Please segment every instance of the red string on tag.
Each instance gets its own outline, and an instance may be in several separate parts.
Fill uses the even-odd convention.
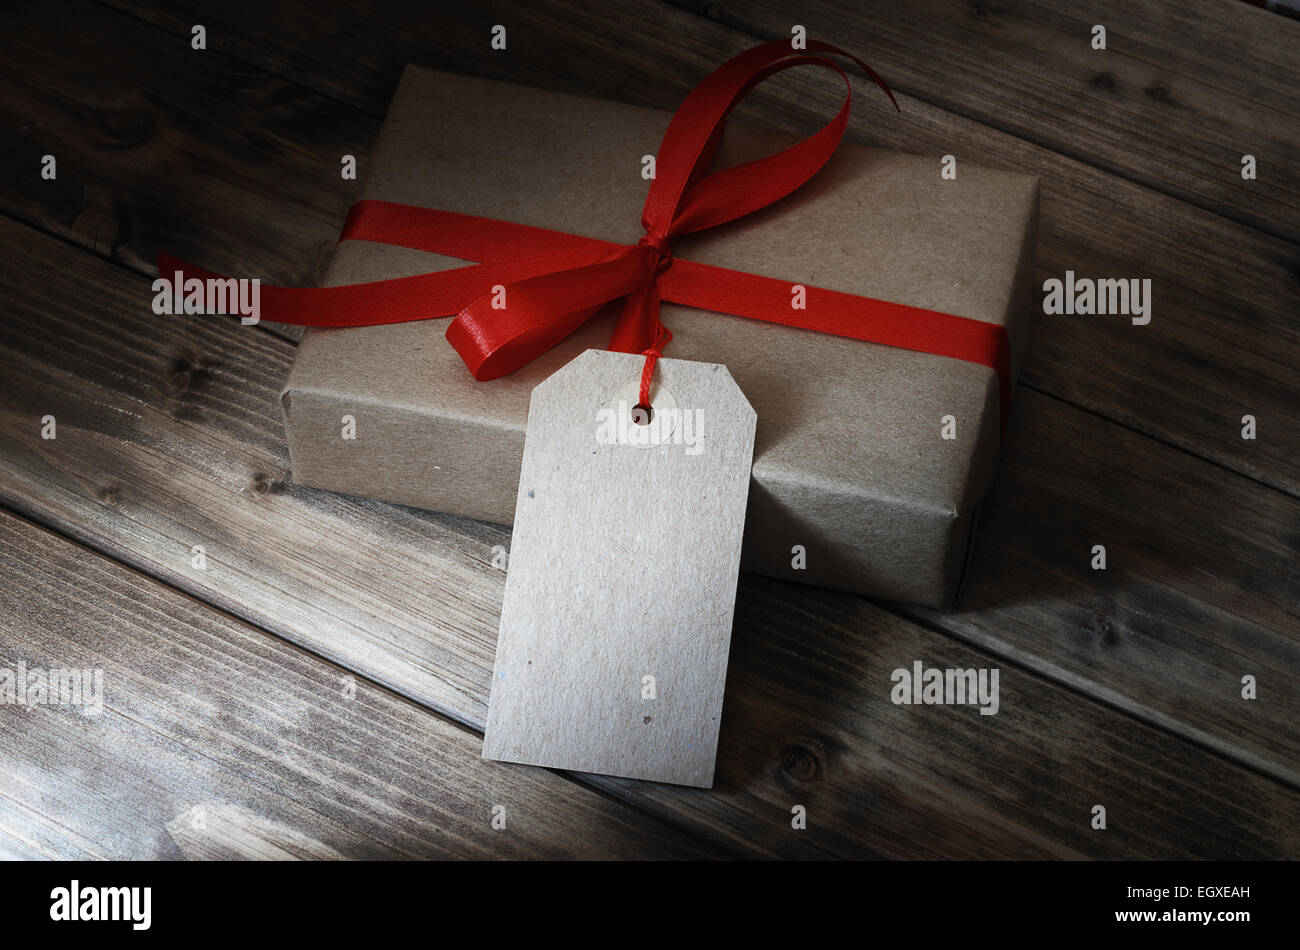
[[[660,323],[657,329],[654,341],[651,347],[646,349],[643,354],[646,358],[641,375],[638,404],[648,409],[651,407],[650,390],[654,368],[657,360],[662,354],[662,350],[672,338],[671,332]]]

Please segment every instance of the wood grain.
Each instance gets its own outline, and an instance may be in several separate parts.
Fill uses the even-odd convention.
[[[960,610],[948,613],[903,608],[903,612],[1230,756],[1300,787],[1300,696],[1300,505],[1293,499],[1174,452],[1086,413],[1068,410],[1044,397],[1033,397],[1013,417],[1000,475],[981,515],[968,584]],[[1251,702],[1240,698],[1245,674],[1269,684],[1269,694]],[[1106,547],[1106,570],[1092,569],[1093,545]]]
[[[692,858],[720,856],[717,850],[544,769],[510,769],[479,759],[480,737],[339,668],[5,512],[0,512],[0,668],[102,670],[103,706],[0,704],[0,840],[17,840],[17,856],[111,859],[574,858]],[[505,828],[491,827],[495,806],[504,808]]]
[[[381,123],[371,116],[226,57],[190,50],[187,42],[94,5],[74,2],[23,7],[0,39],[0,112],[12,137],[0,155],[0,169],[7,186],[0,194],[0,208],[63,238],[144,273],[155,274],[158,249],[230,272],[260,275],[268,283],[317,284],[345,213],[358,194],[357,182],[341,178],[341,156],[354,153],[362,166]],[[40,179],[41,156],[55,155],[59,175],[53,182]],[[298,339],[300,328],[280,328],[281,333]]]
[[[1300,237],[1300,125],[1293,81],[1300,68],[1300,26],[1242,3],[1097,0],[1085,8],[1046,0],[880,0],[852,5],[819,0],[792,6],[771,0],[673,0],[676,6],[756,38],[788,38],[793,23],[805,24],[811,36],[849,48],[878,66],[895,90],[1214,212],[1294,241]],[[605,15],[580,3],[484,3],[468,16],[451,4],[350,3],[337,30],[334,21],[305,23],[290,6],[258,4],[259,19],[249,21],[247,1],[223,16],[193,0],[163,5],[153,0],[107,0],[114,6],[176,32],[198,21],[215,24],[213,47],[363,109],[388,101],[394,75],[406,61],[583,92],[605,88],[612,97],[666,108],[655,99],[655,81],[681,79],[682,67],[695,68],[693,43],[710,36],[698,23],[646,0],[602,4]],[[508,24],[511,45],[506,55],[486,51],[490,25]],[[1240,179],[1240,158],[1255,153],[1263,173],[1252,183]],[[1096,23],[1108,27],[1108,50],[1092,50],[1091,29]]]
[[[336,173],[341,151],[364,157],[402,66],[408,61],[669,108],[721,58],[754,42],[752,36],[673,8],[627,3],[591,9],[550,4],[511,13],[515,39],[508,55],[495,56],[477,39],[478,19],[399,5],[350,8],[372,27],[343,31],[275,4],[207,8],[133,3],[127,9],[156,26],[96,7],[72,7],[108,37],[80,69],[64,67],[69,51],[14,39],[3,52],[11,63],[0,102],[22,132],[12,171],[0,183],[0,201],[12,214],[87,246],[108,246],[116,256],[147,274],[159,245],[228,271],[311,284],[354,192]],[[905,94],[902,114],[887,113],[870,95],[859,105],[849,136],[891,148],[971,161],[1037,173],[1044,185],[1038,280],[1061,275],[1149,277],[1154,284],[1152,324],[1137,328],[1121,317],[1034,317],[1023,383],[1282,490],[1300,495],[1291,447],[1300,443],[1300,411],[1293,396],[1293,366],[1300,361],[1300,251],[1295,245]],[[748,122],[809,130],[838,105],[826,84],[792,77],[765,84],[737,114]],[[108,124],[113,107],[131,110],[135,124],[165,131],[129,147],[100,147],[82,128]],[[31,171],[47,149],[73,157],[65,185],[38,181]],[[211,47],[198,62],[184,39],[198,20],[208,24]],[[1258,419],[1260,438],[1246,443],[1238,435],[1246,413]],[[190,187],[195,175],[212,183],[207,191]],[[103,72],[121,76],[106,90]]]
[[[1127,568],[1097,579],[1081,551],[1075,585],[1045,588],[1058,613],[1021,615],[1010,641],[986,632],[993,651],[972,648],[858,598],[747,577],[742,581],[714,793],[585,776],[584,781],[730,850],[782,856],[1282,856],[1296,853],[1296,792],[1223,757],[1229,756],[1289,781],[1298,742],[1285,670],[1294,668],[1294,630],[1282,603],[1289,585],[1276,559],[1214,561],[1225,586],[1260,592],[1200,662],[1172,670],[1146,663],[1141,649],[1099,650],[1072,658],[1073,686],[1102,697],[1101,704],[1025,668],[1034,665],[1061,675],[1057,636],[1075,637],[1080,612],[1129,591],[1146,597],[1155,586]],[[30,279],[7,289],[12,303],[0,326],[0,355],[15,371],[1,413],[5,435],[0,499],[32,517],[476,728],[483,720],[503,575],[490,568],[491,545],[509,543],[503,529],[289,485],[275,397],[293,345],[222,318],[158,319],[148,312],[145,280],[9,221],[0,226],[0,248]],[[1015,410],[1037,449],[1003,479],[1005,493],[1040,513],[1061,502],[1052,483],[1068,465],[1081,482],[1104,477],[1107,467],[1089,448],[1115,439],[1116,428],[1059,402],[1031,394]],[[983,718],[970,709],[899,707],[889,701],[890,672],[919,658],[932,666],[1003,667],[1004,713]],[[1295,514],[1293,499],[1146,441],[1150,469],[1195,486],[1208,468],[1231,480],[1248,523],[1232,526],[1273,554],[1295,543],[1273,516]],[[1178,562],[1158,578],[1171,639],[1217,610],[1178,582]],[[1186,512],[1176,495],[1131,498],[1132,535],[1152,537]],[[1270,702],[1244,706],[1222,692],[1239,675],[1243,656],[1268,675]],[[1124,834],[1097,835],[1087,826],[1090,805],[1114,801],[1128,817]],[[991,544],[1003,539],[1031,564],[1037,550],[994,520],[983,528]],[[800,803],[817,815],[816,833],[790,830],[790,809]],[[60,418],[58,439],[40,440],[38,420],[48,411]],[[1221,702],[1157,688],[1170,677],[1189,691],[1210,690]],[[206,544],[209,570],[190,569],[190,546]],[[1225,755],[1207,751],[1179,736],[1213,736]],[[1163,564],[1158,548],[1145,556],[1148,565]]]
[[[912,96],[1213,212],[1292,241],[1300,240],[1300,103],[1296,99],[1295,77],[1300,74],[1300,24],[1242,3],[1190,0],[1173,4],[1147,0],[1093,0],[1084,6],[1044,0],[886,0],[854,5],[817,0],[792,8],[775,0],[684,0],[681,5],[760,38],[789,38],[792,22],[803,23],[811,36],[836,42],[875,63],[893,86]],[[1258,179],[1242,180],[1242,155],[1257,157]],[[1093,26],[1106,28],[1107,49],[1092,48]]]

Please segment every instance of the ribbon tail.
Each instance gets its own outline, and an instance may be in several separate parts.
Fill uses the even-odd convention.
[[[660,294],[657,279],[650,279],[644,285],[631,293],[625,303],[608,346],[611,351],[625,353],[641,353],[653,346],[660,327]]]

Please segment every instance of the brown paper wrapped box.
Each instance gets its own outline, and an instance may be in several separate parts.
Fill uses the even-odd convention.
[[[675,333],[666,356],[725,364],[757,412],[758,424],[742,565],[745,570],[919,605],[951,606],[964,574],[978,506],[991,485],[1000,449],[998,390],[993,370],[958,360],[664,304],[661,319]],[[1009,331],[1013,371],[1018,373],[1030,303],[1039,187],[1033,177],[959,164],[956,179],[941,179],[940,156],[914,156],[843,143],[825,168],[792,196],[736,222],[673,241],[675,257],[1003,324]],[[306,332],[282,399],[294,482],[508,525],[513,518],[530,394],[534,386],[585,349],[606,347],[613,318],[600,316],[551,351],[508,377],[477,383],[444,337],[447,320]],[[655,153],[671,113],[408,66],[398,87],[369,166],[363,196],[522,223],[630,245],[642,237],[642,157]],[[324,283],[337,286],[465,266],[462,260],[362,241],[345,241],[335,249]],[[797,137],[729,123],[715,167],[771,154]],[[893,122],[892,109],[866,98],[856,104]],[[355,439],[341,439],[344,415],[355,418]],[[942,438],[944,416],[955,418],[955,438]]]

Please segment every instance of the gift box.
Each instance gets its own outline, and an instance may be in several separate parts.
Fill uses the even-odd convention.
[[[743,570],[920,605],[951,606],[966,571],[977,512],[994,476],[1001,445],[1002,399],[995,370],[973,362],[664,303],[661,318],[674,335],[666,356],[725,364],[758,415],[742,562]],[[942,159],[842,144],[814,179],[781,201],[736,221],[673,240],[674,256],[790,282],[793,300],[800,285],[874,298],[1001,325],[1009,337],[1011,379],[1018,373],[1031,300],[1038,193],[1036,178],[957,162],[955,177],[944,176]],[[583,350],[608,346],[614,316],[597,316],[554,348],[503,378],[477,382],[445,337],[446,320],[307,331],[281,398],[295,483],[505,524],[513,519],[531,390]],[[637,244],[649,180],[644,176],[672,113],[410,66],[405,70],[365,174],[364,197],[514,222],[624,244]],[[350,240],[336,246],[323,282],[330,287],[464,267],[465,261],[404,247]],[[715,162],[718,168],[769,155],[791,144],[797,136],[728,122]],[[882,121],[896,121],[893,111],[872,102]]]

